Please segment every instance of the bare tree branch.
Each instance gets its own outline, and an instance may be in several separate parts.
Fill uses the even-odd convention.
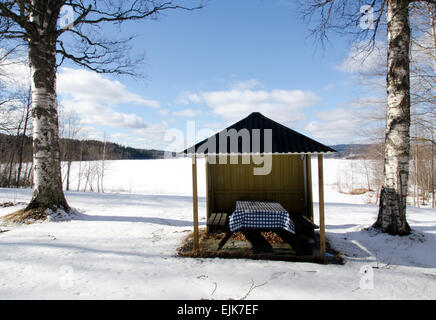
[[[137,64],[144,60],[145,55],[141,52],[135,57],[131,57],[128,53],[132,48],[127,45],[135,37],[131,36],[120,39],[113,35],[103,37],[102,27],[106,24],[120,24],[133,21],[157,19],[158,15],[165,11],[176,9],[190,11],[197,10],[203,7],[203,0],[191,0],[194,6],[187,6],[180,4],[187,1],[175,0],[122,0],[118,1],[108,0],[60,0],[48,2],[42,9],[33,5],[31,0],[22,0],[8,1],[0,0],[0,37],[11,40],[28,42],[30,38],[47,37],[55,39],[57,46],[56,52],[59,56],[57,66],[61,65],[67,60],[93,71],[101,73],[109,73],[133,75],[138,75]],[[67,13],[72,14],[67,26],[58,25],[57,30],[50,34],[41,33],[43,23],[57,23],[61,16],[46,15],[45,9],[59,13],[62,7],[67,9]],[[30,12],[37,12],[41,18],[37,21],[30,20]]]

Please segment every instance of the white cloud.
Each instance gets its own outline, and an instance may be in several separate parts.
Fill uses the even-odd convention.
[[[81,124],[83,125],[80,125],[80,129],[78,133],[78,138],[81,139],[100,140],[100,141],[103,140],[104,136],[105,133],[99,130],[98,130],[92,126],[85,125]]]
[[[86,70],[73,69],[69,68],[62,68],[58,76],[57,89],[61,102],[65,109],[73,110],[78,114],[82,125],[101,125],[116,128],[143,128],[147,127],[143,119],[135,113],[128,113],[120,112],[115,109],[118,105],[127,104],[155,108],[159,108],[160,104],[158,101],[147,99],[137,94],[132,92],[124,85],[118,81],[109,79],[104,77],[100,74]]]
[[[359,73],[366,74],[373,73],[381,69],[386,67],[386,48],[384,44],[380,42],[376,42],[374,48],[369,51],[368,44],[365,42],[355,42],[352,46],[347,57],[341,65],[335,66],[338,71],[349,73]]]
[[[321,112],[316,114],[317,120],[310,121],[304,128],[305,130],[309,132],[311,136],[327,144],[348,143],[353,143],[357,139],[359,139],[359,131],[370,123],[370,120],[366,117],[362,117],[361,112],[365,112],[365,110],[359,109],[354,109],[335,108],[337,109]]]
[[[261,90],[233,90],[225,91],[203,92],[200,94],[202,101],[209,106],[214,114],[222,117],[228,121],[236,121],[249,114],[255,111],[263,113],[266,116],[275,119],[279,116],[282,122],[291,122],[300,121],[304,119],[303,109],[314,105],[321,100],[316,94],[310,91],[296,90],[280,90],[276,89],[271,91]]]
[[[74,100],[64,99],[60,102],[66,111],[73,111],[79,116],[81,125],[100,125],[117,128],[143,128],[147,126],[141,117],[135,114],[129,114],[116,111],[109,107],[97,103],[93,101],[81,100],[78,101]]]
[[[185,110],[176,111],[172,112],[173,115],[182,117],[186,117],[193,118],[201,114],[202,112],[199,110],[187,109],[183,109]]]
[[[259,80],[255,79],[248,79],[250,80],[240,81],[234,81],[231,86],[231,89],[236,90],[248,90],[256,88],[263,87],[263,85]]]
[[[86,70],[74,69],[63,67],[58,76],[57,89],[60,94],[71,96],[74,100],[81,101],[90,101],[106,105],[114,105],[126,103],[157,108],[161,105],[158,101],[146,99],[139,95],[130,91],[122,84],[119,81],[107,79],[100,74]]]
[[[89,124],[97,124],[104,125],[110,127],[133,128],[142,128],[147,127],[143,119],[135,114],[129,114],[117,112],[108,109],[104,107],[100,107],[104,113],[103,117],[94,113],[91,117],[87,117],[82,119],[82,123]]]
[[[165,149],[167,144],[164,140],[165,133],[166,133],[169,127],[167,121],[162,121],[162,122],[151,124],[145,128],[141,128],[139,129],[133,130],[133,138],[132,138],[126,142],[131,146],[139,148],[156,149]]]
[[[335,88],[335,84],[331,83],[329,83],[323,87],[323,90],[330,91],[334,89]]]
[[[27,90],[30,85],[30,69],[26,59],[23,52],[23,55],[17,55],[5,58],[0,65],[0,83],[5,86],[9,90]],[[0,56],[3,57],[5,53],[0,47]]]
[[[201,102],[201,97],[198,95],[191,92],[185,91],[184,90],[175,100],[175,104],[179,104],[186,105],[192,103],[197,103],[197,104]]]
[[[131,137],[131,135],[127,133],[119,132],[115,133],[110,134],[110,140],[112,141],[116,141],[120,140],[122,141]]]
[[[125,145],[136,148],[143,149],[158,149],[163,150],[165,147],[164,136],[168,127],[168,123],[164,121],[162,122],[149,124],[147,127],[133,129],[129,129],[110,133],[108,140],[120,144]],[[102,138],[100,136],[100,141]]]
[[[158,109],[157,113],[159,114],[157,115],[164,116],[165,116],[169,114],[169,110],[167,109]]]

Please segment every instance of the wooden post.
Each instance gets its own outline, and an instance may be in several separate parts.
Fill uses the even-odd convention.
[[[308,189],[307,170],[307,162],[306,155],[301,155],[303,163],[303,174],[304,196],[305,214],[305,216],[309,218],[310,212],[309,214],[308,195]]]
[[[209,172],[208,155],[205,155],[205,167],[206,185],[206,221],[208,221],[210,216],[210,207],[209,182]],[[209,227],[206,227],[206,231],[208,234],[209,230]]]
[[[194,239],[193,248],[195,252],[198,252],[199,246],[198,225],[198,206],[197,185],[197,169],[196,156],[194,153],[192,156],[192,174],[193,196],[193,215],[194,235]]]
[[[326,262],[326,258],[325,254],[326,250],[325,233],[324,209],[324,197],[323,174],[323,156],[322,154],[318,154],[318,174],[319,196],[319,213],[320,235],[320,257]]]
[[[313,204],[312,185],[312,179],[311,160],[311,155],[307,153],[306,158],[307,177],[308,197],[308,205],[307,203],[309,210],[309,218],[310,218],[312,222],[314,222],[313,209]]]

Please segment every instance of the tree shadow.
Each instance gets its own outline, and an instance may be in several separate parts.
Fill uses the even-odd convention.
[[[119,216],[89,215],[81,213],[74,218],[74,220],[90,221],[97,222],[124,222],[141,223],[156,224],[168,226],[187,227],[193,227],[193,221],[185,220],[179,220],[166,218],[152,217],[130,216]],[[204,222],[199,222],[200,227],[207,224]]]
[[[372,228],[363,228],[360,230],[356,230],[360,225],[341,225],[327,226],[326,235],[333,248],[341,253],[344,260],[366,262],[370,265],[382,268],[391,268],[397,266],[405,266],[427,268],[436,268],[436,255],[434,254],[436,245],[436,227],[424,226],[412,226],[412,233],[407,236],[394,236],[380,232]],[[344,233],[329,232],[328,230],[337,229],[352,229]]]
[[[176,210],[180,207],[186,208],[187,206],[192,205],[192,196],[170,195],[155,195],[102,193],[98,194],[94,193],[90,193],[68,192],[68,198],[74,200],[74,196],[79,196],[81,202],[85,198],[89,197],[92,202],[99,204],[104,203],[105,206],[112,207],[115,212],[125,205],[142,208],[152,207],[157,208],[161,208],[166,210]],[[138,215],[139,216],[119,216],[92,214],[87,214],[78,209],[74,215],[73,220],[91,221],[100,222],[125,222],[140,223],[157,224],[166,226],[189,227],[193,226],[193,220],[184,220],[162,217],[154,217]],[[198,197],[199,206],[204,206],[206,201],[205,197]],[[205,226],[207,223],[198,221],[200,226]]]
[[[0,242],[0,246],[12,246],[21,247],[19,246],[28,247],[38,247],[51,248],[84,252],[100,254],[110,254],[122,256],[127,256],[145,258],[160,258],[165,257],[165,254],[154,254],[143,252],[137,252],[116,250],[109,248],[97,248],[85,246],[68,244],[66,243],[50,243],[18,242]],[[166,257],[176,257],[175,253],[174,255],[169,255]]]

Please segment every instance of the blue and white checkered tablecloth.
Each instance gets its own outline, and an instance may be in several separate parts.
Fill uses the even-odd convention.
[[[235,211],[229,216],[229,226],[231,231],[234,232],[244,228],[275,229],[285,229],[295,234],[295,227],[293,222],[290,218],[289,214],[279,203],[275,202],[242,201],[236,201]]]

